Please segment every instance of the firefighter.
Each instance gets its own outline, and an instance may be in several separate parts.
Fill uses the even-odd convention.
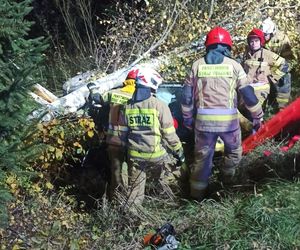
[[[207,34],[205,43],[206,49],[206,55],[193,63],[190,73],[186,79],[183,89],[182,104],[182,110],[185,127],[191,130],[194,129],[195,137],[195,143],[194,160],[190,170],[190,194],[192,198],[200,201],[204,198],[211,173],[215,146],[218,136],[224,141],[224,157],[225,161],[220,170],[222,180],[226,183],[230,182],[235,173],[236,168],[241,159],[242,152],[241,143],[241,133],[238,116],[237,103],[237,95],[240,94],[244,97],[246,107],[252,114],[254,126],[259,128],[263,114],[262,109],[254,93],[253,89],[248,83],[246,74],[241,65],[231,58],[231,52],[232,42],[231,37],[228,31],[220,27],[216,27]]]
[[[109,199],[112,200],[115,194],[115,190],[124,191],[124,185],[122,175],[122,164],[125,160],[125,148],[121,140],[120,136],[122,132],[122,126],[120,126],[120,116],[123,111],[124,106],[131,97],[135,90],[135,80],[138,70],[138,66],[130,70],[123,84],[123,88],[114,89],[103,94],[102,96],[103,102],[110,106],[109,110],[108,125],[106,136],[107,151],[110,163],[110,170],[111,174],[109,190]]]
[[[270,17],[267,17],[262,23],[261,28],[264,34],[265,42],[265,48],[279,55],[284,58],[289,64],[289,72],[294,63],[293,59],[293,55],[290,42],[288,36],[281,31],[277,29],[277,27]],[[275,86],[271,85],[273,91],[274,88],[274,95],[272,90],[271,92],[275,97],[276,100],[273,100],[274,98],[270,100],[271,104],[274,103],[277,108],[280,109],[284,108],[288,104],[290,96],[291,90],[291,75],[288,71],[279,81]]]
[[[268,96],[270,92],[270,84],[276,84],[281,77],[288,71],[288,66],[284,58],[269,50],[262,48],[265,44],[264,33],[259,29],[253,28],[247,36],[247,40],[248,46],[243,57],[242,65],[246,73],[251,86],[254,88],[255,93],[261,104],[265,107]]]
[[[136,89],[132,98],[126,106],[123,119],[124,125],[128,130],[123,134],[123,142],[127,145],[128,159],[129,195],[128,202],[130,207],[131,204],[141,205],[143,201],[145,192],[146,176],[157,182],[161,180],[165,165],[168,161],[169,156],[167,152],[169,149],[177,159],[180,164],[184,162],[184,156],[181,142],[176,134],[170,109],[165,103],[155,97],[156,90],[162,82],[161,76],[154,70],[150,68],[140,68],[136,80]],[[167,146],[163,145],[163,142],[167,142]]]

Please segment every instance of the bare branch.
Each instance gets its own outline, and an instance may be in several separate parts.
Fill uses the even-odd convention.
[[[166,39],[170,33],[174,26],[177,20],[179,15],[176,11],[177,4],[175,3],[172,15],[171,16],[172,20],[173,20],[171,24],[167,26],[159,40],[154,44],[145,52],[144,52],[142,56],[141,56],[129,65],[129,68],[132,67],[138,63],[142,60],[149,54],[162,44]],[[182,4],[184,5],[189,1],[186,1]]]
[[[277,6],[267,6],[263,8],[260,8],[261,11],[269,9],[279,9],[283,10],[290,9],[294,9],[300,6],[298,5],[289,6],[291,5],[287,6],[279,6],[281,7]]]
[[[210,20],[213,14],[214,6],[214,0],[211,0],[210,9],[208,17],[208,20]]]

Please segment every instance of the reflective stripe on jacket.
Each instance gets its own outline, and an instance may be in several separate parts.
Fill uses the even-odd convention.
[[[284,58],[280,56],[269,50],[263,48],[253,53],[252,55],[248,49],[244,55],[242,64],[244,69],[247,74],[248,79],[250,83],[262,83],[269,84],[271,80],[274,83],[278,82],[278,80],[286,73],[282,71],[286,64],[286,62]]]
[[[125,92],[120,89],[114,89],[114,90],[107,92],[103,95],[103,98],[104,102],[109,103],[110,107],[108,124],[108,128],[106,137],[106,141],[108,145],[122,146],[122,142],[120,137],[122,132],[126,131],[126,127],[120,125],[120,116],[122,111],[123,113],[124,106],[132,96],[132,94]]]
[[[221,64],[206,64],[204,58],[197,60],[193,65],[190,73],[186,80],[183,93],[182,110],[184,119],[190,118],[196,116],[195,128],[200,131],[211,132],[226,132],[233,131],[239,128],[239,123],[237,107],[237,92],[248,85],[246,74],[241,65],[232,59],[225,57]],[[256,103],[251,108],[257,110],[262,108]],[[192,91],[192,100],[189,93],[186,92]],[[196,110],[196,114],[194,114],[194,110]]]
[[[151,97],[143,101],[132,104],[127,104],[125,108],[124,125],[128,127],[128,131],[124,133],[123,142],[127,142],[128,150],[128,154],[131,159],[137,159],[155,162],[164,158],[167,153],[162,144],[162,139],[168,143],[168,147],[173,151],[179,150],[182,146],[180,141],[176,133],[173,123],[173,119],[169,107],[163,102],[151,95]]]

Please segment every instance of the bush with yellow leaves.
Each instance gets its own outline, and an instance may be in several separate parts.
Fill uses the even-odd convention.
[[[46,145],[45,149],[33,165],[34,170],[42,171],[44,175],[54,176],[57,177],[64,174],[67,167],[71,164],[80,164],[84,156],[89,148],[100,143],[101,137],[95,127],[95,124],[91,118],[79,117],[62,117],[64,118],[54,119],[49,122],[38,124],[38,131],[34,136]]]

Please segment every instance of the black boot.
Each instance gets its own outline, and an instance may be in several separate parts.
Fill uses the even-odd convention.
[[[193,191],[190,193],[190,195],[192,199],[197,201],[200,202],[206,197],[206,192],[207,190],[205,189],[203,190],[198,190],[197,192]]]
[[[230,174],[220,173],[220,179],[219,177],[220,182],[221,182],[225,185],[230,185],[234,184],[234,174]]]

